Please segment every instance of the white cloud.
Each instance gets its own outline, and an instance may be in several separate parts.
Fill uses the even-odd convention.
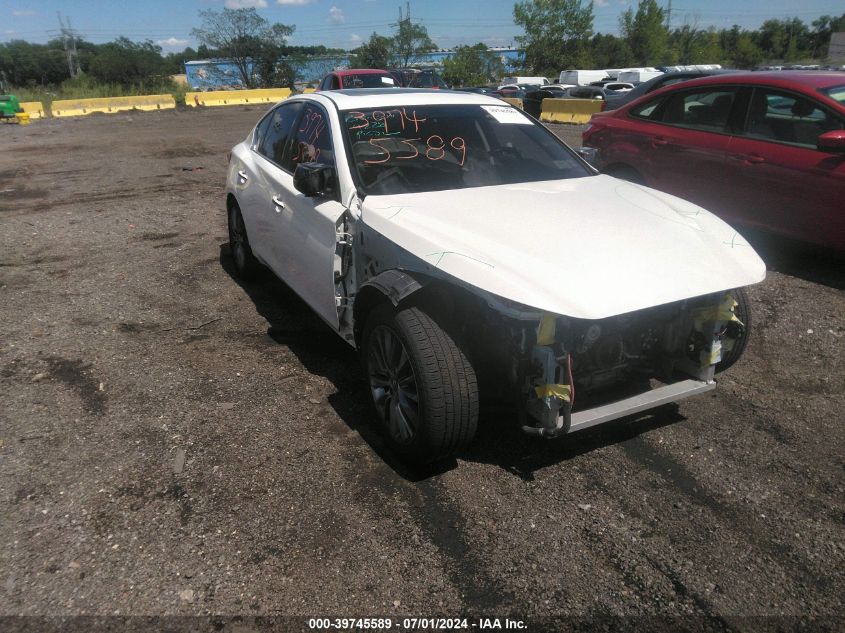
[[[277,4],[285,6],[300,6],[310,4],[316,0],[277,0]]]
[[[225,7],[229,9],[256,8],[267,8],[267,0],[226,0]]]
[[[335,6],[332,6],[329,11],[329,21],[333,24],[341,24],[346,22],[346,18],[343,11],[339,8]]]
[[[363,42],[363,38],[357,34],[351,33],[349,37],[351,48],[356,48],[360,46]]]
[[[157,40],[156,44],[163,47],[184,47],[188,45],[189,40],[185,39],[179,39],[175,37],[171,37],[164,40]]]
[[[18,17],[23,17],[36,16],[36,12],[33,10],[14,10],[11,15]]]
[[[594,0],[594,2],[597,6],[602,7],[607,6],[608,4],[608,0]]]

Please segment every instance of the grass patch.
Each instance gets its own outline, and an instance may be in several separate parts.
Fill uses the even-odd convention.
[[[58,100],[119,97],[128,96],[139,96],[157,94],[172,94],[178,104],[184,104],[184,97],[187,87],[178,84],[168,77],[155,79],[134,85],[128,85],[98,82],[83,74],[76,78],[67,80],[60,85],[13,87],[10,92],[18,97],[21,102],[37,101],[42,103],[46,109],[50,109],[53,101]]]

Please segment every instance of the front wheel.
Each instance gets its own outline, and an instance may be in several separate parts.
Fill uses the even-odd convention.
[[[728,325],[727,337],[732,340],[731,348],[723,353],[722,359],[716,366],[716,372],[721,372],[727,369],[737,362],[745,350],[751,331],[752,321],[749,300],[744,289],[740,288],[732,291],[734,298],[737,302],[734,313],[743,325],[731,321]]]
[[[425,312],[415,307],[395,311],[389,304],[376,309],[367,320],[362,346],[371,394],[379,420],[393,449],[410,462],[427,463],[447,456],[466,446],[476,433],[478,414],[478,387],[475,373],[466,356],[449,335]]]

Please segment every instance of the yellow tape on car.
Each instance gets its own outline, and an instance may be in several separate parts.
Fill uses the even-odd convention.
[[[171,94],[151,95],[122,97],[64,100],[52,101],[51,112],[54,117],[81,116],[95,113],[103,113],[107,114],[133,110],[150,111],[175,108],[175,100]]]
[[[535,387],[535,392],[538,398],[551,397],[556,397],[563,401],[569,402],[571,399],[571,389],[570,385],[560,384],[549,384]]]
[[[545,346],[553,344],[555,340],[556,321],[554,315],[548,313],[544,313],[539,324],[537,332],[537,345]]]
[[[234,90],[225,91],[191,92],[185,93],[185,105],[191,107],[206,106],[210,107],[217,106],[274,103],[288,98],[292,91],[288,88],[273,88],[271,89]]]
[[[597,99],[565,99],[547,98],[542,101],[542,110],[540,116],[541,121],[546,122],[580,124],[587,123],[594,114],[601,111],[602,101]]]
[[[725,295],[719,305],[698,309],[693,312],[694,322],[694,328],[698,331],[703,331],[703,326],[705,322],[725,321],[735,321],[744,325],[734,312],[734,310],[738,304],[731,293]]]

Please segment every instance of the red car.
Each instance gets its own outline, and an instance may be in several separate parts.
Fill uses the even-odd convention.
[[[321,81],[317,91],[365,88],[381,88],[398,87],[396,80],[391,74],[384,70],[368,69],[350,69],[335,71],[327,74]]]
[[[845,72],[802,72],[746,73],[714,76],[680,83],[652,93],[614,111],[595,114],[583,135],[583,145],[598,150],[594,163],[601,171],[688,199],[731,222],[845,252]]]

